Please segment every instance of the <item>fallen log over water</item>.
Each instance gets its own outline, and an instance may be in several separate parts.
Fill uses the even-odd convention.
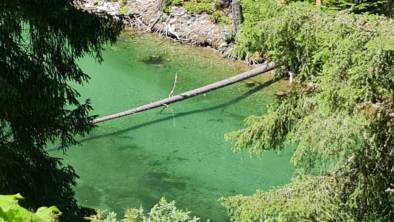
[[[92,122],[94,124],[122,117],[138,113],[144,111],[160,107],[169,105],[169,104],[181,101],[185,99],[191,98],[195,96],[209,92],[226,86],[231,85],[240,81],[245,80],[258,75],[271,71],[275,68],[275,63],[269,63],[269,64],[253,69],[237,75],[199,88],[186,92],[161,100],[151,103],[125,111],[110,115],[94,119]]]

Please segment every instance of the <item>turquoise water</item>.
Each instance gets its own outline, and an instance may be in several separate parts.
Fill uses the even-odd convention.
[[[239,194],[250,195],[257,189],[265,189],[289,182],[294,169],[289,162],[291,150],[284,151],[279,156],[274,153],[266,153],[262,159],[252,158],[246,153],[232,153],[231,143],[225,141],[223,135],[228,132],[242,128],[244,119],[250,115],[259,115],[266,112],[267,106],[275,99],[274,92],[279,87],[277,83],[247,87],[245,83],[239,83],[234,85],[171,105],[160,114],[161,108],[102,123],[91,135],[80,139],[82,146],[71,147],[64,158],[65,162],[73,166],[80,177],[76,189],[76,196],[80,204],[95,208],[114,211],[122,216],[125,208],[142,206],[147,209],[153,206],[163,196],[168,200],[176,200],[177,207],[190,210],[195,215],[211,221],[229,221],[225,210],[217,200],[222,196],[229,196]],[[80,67],[93,78],[89,83],[78,87],[83,99],[90,98],[95,109],[91,114],[107,115],[168,97],[173,85],[174,73],[179,74],[175,94],[190,90],[236,74],[249,69],[242,63],[222,59],[211,50],[200,48],[193,48],[159,40],[155,37],[123,35],[116,45],[107,48],[103,54],[105,62],[100,65],[90,58],[81,59]],[[48,150],[52,156],[63,156],[53,147]],[[151,56],[161,56],[162,61],[146,61]]]

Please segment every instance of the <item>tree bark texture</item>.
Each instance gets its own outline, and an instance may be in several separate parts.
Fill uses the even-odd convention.
[[[271,71],[275,69],[275,63],[269,63],[269,64],[250,70],[232,77],[222,80],[218,82],[214,83],[186,92],[164,99],[125,111],[110,115],[94,119],[91,123],[95,124],[114,119],[134,114],[163,106],[166,106],[172,103],[174,103],[202,94],[224,87],[255,76]]]
[[[157,3],[155,13],[162,10],[162,9],[164,5],[162,4],[164,4],[164,0],[157,0]]]
[[[233,21],[233,25],[235,32],[235,33],[238,37],[239,27],[239,26],[242,22],[242,13],[241,9],[240,0],[233,0],[232,3],[232,7]]]

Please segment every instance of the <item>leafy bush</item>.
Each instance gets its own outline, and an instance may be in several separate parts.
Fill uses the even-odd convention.
[[[212,9],[211,3],[205,3],[189,2],[185,2],[184,5],[184,7],[190,14],[195,13],[201,13],[203,12],[212,13],[213,10]]]
[[[212,3],[212,0],[196,0],[197,3]]]
[[[324,0],[322,6],[324,10],[343,10],[351,8],[354,13],[362,13],[377,14],[381,14],[392,18],[393,12],[393,5],[391,0],[362,0],[364,1],[356,0]],[[300,2],[304,2],[315,3],[315,0],[285,0],[285,3]]]
[[[126,210],[124,218],[121,222],[197,222],[200,218],[193,217],[189,217],[190,211],[184,211],[176,208],[174,201],[168,203],[163,197],[159,203],[152,208],[149,213],[145,214],[144,215],[144,211],[141,206],[139,209],[133,208]],[[116,218],[116,214],[114,212],[110,212],[106,216],[102,210],[98,210],[96,215],[92,215],[91,217],[85,218],[86,219],[93,222],[119,222]]]
[[[124,15],[128,15],[128,6],[126,5],[124,5],[120,7],[119,12],[120,13]]]
[[[162,12],[169,13],[170,12],[168,7],[165,5],[164,5],[162,9],[164,11]],[[165,17],[162,17],[161,20],[164,21],[165,21]]]
[[[184,2],[184,0],[164,0],[164,5],[167,6],[173,5],[174,6],[181,6]]]
[[[41,207],[34,213],[31,212],[24,208],[18,205],[18,201],[24,198],[19,194],[15,195],[0,195],[0,221],[9,222],[53,222],[57,221],[57,216],[60,215],[60,211],[54,206],[48,208],[46,207]]]
[[[182,5],[184,1],[182,0],[173,0],[172,3],[172,5],[177,6],[178,6]]]
[[[211,17],[216,23],[220,23],[229,24],[230,22],[229,18],[221,15],[219,11],[214,11],[211,16]]]

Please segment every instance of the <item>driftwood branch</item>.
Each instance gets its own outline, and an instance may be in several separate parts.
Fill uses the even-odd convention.
[[[95,119],[91,122],[94,124],[122,117],[134,114],[159,107],[164,106],[181,101],[185,99],[191,98],[195,96],[209,92],[247,79],[273,70],[275,69],[275,63],[269,63],[269,64],[253,69],[237,75],[220,81],[212,84],[208,85],[186,92],[161,100],[125,111]]]
[[[154,27],[162,17],[163,16],[163,12],[161,12],[154,22],[148,27],[147,31],[150,32],[151,32]]]

